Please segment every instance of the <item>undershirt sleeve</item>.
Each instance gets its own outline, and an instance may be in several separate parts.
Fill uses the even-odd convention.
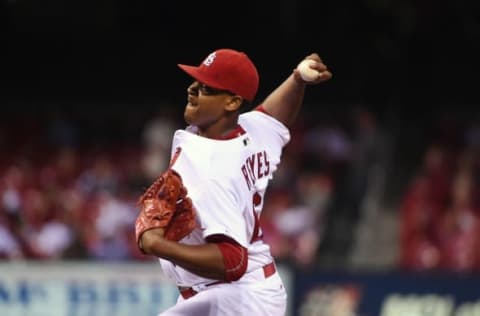
[[[235,281],[239,279],[243,276],[247,269],[248,265],[248,250],[244,247],[243,247],[233,240],[223,235],[212,235],[207,237],[207,241],[216,244],[222,254],[225,268],[225,279],[230,282],[231,281]]]

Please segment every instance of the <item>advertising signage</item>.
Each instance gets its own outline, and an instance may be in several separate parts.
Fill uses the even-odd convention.
[[[379,273],[320,273],[297,273],[295,280],[295,314],[303,316],[432,316],[480,316],[480,275],[431,274]]]

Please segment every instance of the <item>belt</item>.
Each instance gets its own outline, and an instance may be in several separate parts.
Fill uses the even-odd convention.
[[[184,299],[187,299],[197,294],[199,292],[197,291],[191,287],[185,287],[179,286],[178,288],[180,292],[180,293]],[[274,262],[272,262],[262,267],[263,271],[264,277],[267,278],[274,274],[276,272],[276,268]],[[214,281],[216,282],[209,283],[203,286],[208,287],[215,285],[226,283],[230,283],[226,281]]]

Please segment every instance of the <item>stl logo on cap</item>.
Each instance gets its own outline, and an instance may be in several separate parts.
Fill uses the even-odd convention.
[[[193,66],[182,64],[178,64],[179,67],[196,80],[209,86],[216,89],[228,91],[240,96],[248,101],[252,101],[256,94],[258,88],[259,80],[257,69],[253,63],[245,53],[231,49],[218,49],[207,56],[199,66]]]
[[[213,63],[216,57],[216,52],[214,52],[208,55],[208,56],[203,63],[204,65],[209,66]]]

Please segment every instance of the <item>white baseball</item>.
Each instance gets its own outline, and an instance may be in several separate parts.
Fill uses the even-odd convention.
[[[315,62],[316,61],[310,59],[306,59],[304,60],[298,64],[297,69],[299,71],[300,75],[303,80],[308,82],[316,80],[320,75],[320,73],[316,70],[311,68],[310,65],[314,64]]]

